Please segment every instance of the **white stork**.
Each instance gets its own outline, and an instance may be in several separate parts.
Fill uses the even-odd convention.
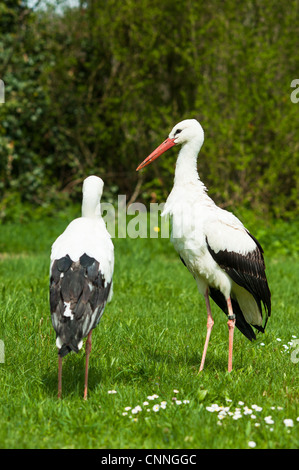
[[[233,335],[235,325],[251,341],[256,337],[251,325],[263,333],[271,310],[271,296],[266,277],[263,250],[260,244],[233,214],[218,207],[207,194],[207,189],[200,179],[197,170],[197,158],[204,141],[204,131],[196,119],[187,119],[174,126],[167,139],[138,166],[137,171],[143,168],[176,144],[182,146],[177,159],[173,189],[167,199],[162,215],[170,215],[172,223],[171,240],[183,263],[195,278],[199,292],[204,295],[207,311],[207,333],[199,372],[203,369],[210,336],[214,322],[211,311],[209,297],[228,315],[229,340],[228,371],[232,370]],[[263,321],[262,304],[266,315]]]
[[[83,340],[87,335],[86,348],[86,354],[84,400],[87,398],[89,356],[91,351],[91,341],[92,331],[98,324],[103,314],[106,303],[112,299],[112,280],[114,265],[114,249],[112,241],[101,215],[100,199],[102,195],[104,183],[99,177],[89,176],[83,183],[82,217],[74,219],[52,245],[50,271],[50,306],[52,323],[56,333],[56,344],[58,348],[59,361],[58,366],[58,398],[61,398],[62,384],[62,358],[71,351],[78,353],[83,344]]]

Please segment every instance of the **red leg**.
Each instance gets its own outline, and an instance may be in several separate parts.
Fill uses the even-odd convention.
[[[87,398],[88,382],[88,371],[89,361],[89,357],[91,350],[92,340],[91,342],[92,331],[92,329],[87,336],[86,345],[86,356],[85,373],[85,377],[84,396],[84,400],[88,399]]]
[[[59,354],[58,356],[58,399],[61,399],[62,391],[62,358]]]
[[[212,328],[214,324],[214,321],[212,317],[208,292],[208,289],[207,289],[204,296],[205,297],[207,312],[207,331],[205,343],[201,362],[199,372],[203,370],[209,341]]]
[[[229,330],[229,343],[228,364],[228,372],[231,372],[232,370],[233,347],[233,339],[235,323],[235,316],[233,312],[230,296],[227,300],[228,312],[228,322],[227,322]]]

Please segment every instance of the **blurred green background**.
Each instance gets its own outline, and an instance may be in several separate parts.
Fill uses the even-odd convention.
[[[168,152],[155,163],[139,174],[135,170],[138,164],[167,136],[173,125],[185,118],[197,118],[205,130],[205,142],[198,160],[199,174],[209,189],[209,194],[219,206],[236,211],[249,211],[265,219],[293,219],[298,212],[298,180],[299,164],[298,122],[299,103],[291,102],[291,81],[299,77],[298,43],[299,33],[299,2],[271,0],[228,1],[154,0],[91,0],[74,2],[72,7],[65,1],[8,0],[0,3],[0,78],[5,82],[5,103],[0,105],[0,222],[14,222],[53,214],[81,201],[81,180],[91,173],[101,176],[105,183],[104,200],[115,202],[118,194],[127,194],[127,201],[164,202],[172,186],[177,148]]]
[[[298,124],[299,94],[290,84],[299,77],[299,1],[271,0],[216,0],[86,0],[0,0],[0,78],[5,84],[5,101],[0,107],[0,338],[5,344],[5,363],[1,364],[0,448],[247,448],[252,442],[259,448],[298,448],[298,372],[293,361],[298,334],[297,323],[299,256],[298,178],[299,166]],[[197,118],[205,130],[205,141],[198,159],[199,174],[217,205],[235,212],[264,247],[273,311],[265,333],[254,345],[237,333],[233,373],[227,374],[227,329],[224,315],[220,311],[203,375],[197,375],[206,331],[205,302],[168,239],[114,238],[115,254],[114,297],[95,333],[90,363],[89,400],[83,403],[84,354],[70,356],[63,368],[63,401],[57,404],[57,354],[48,301],[50,245],[72,219],[80,215],[82,180],[91,173],[102,177],[105,183],[103,200],[117,204],[119,195],[127,195],[127,202],[164,202],[172,186],[178,148],[174,148],[138,174],[135,167],[167,136],[173,125],[186,118]],[[228,397],[232,406],[257,404],[262,410],[255,425],[249,415],[237,421],[226,417],[221,427],[206,407],[212,404],[225,405]],[[166,411],[141,413],[136,421],[122,414],[126,406],[134,407],[155,392],[168,403]],[[191,402],[181,407],[171,405],[174,389]],[[287,427],[283,419],[292,420],[294,427]],[[264,422],[272,416],[274,425]]]

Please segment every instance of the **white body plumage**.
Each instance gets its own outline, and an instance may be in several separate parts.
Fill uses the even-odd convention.
[[[164,206],[163,216],[169,215],[171,219],[172,230],[171,239],[175,249],[178,253],[195,279],[200,293],[204,295],[208,286],[213,287],[221,291],[226,299],[231,296],[237,299],[241,307],[246,300],[247,304],[244,315],[247,322],[256,325],[262,325],[262,318],[258,306],[252,296],[248,295],[247,291],[236,284],[214,259],[208,250],[207,241],[215,253],[226,250],[244,255],[256,249],[256,243],[248,234],[243,224],[232,214],[218,207],[214,203],[207,195],[202,184],[198,183],[184,188],[175,184]]]

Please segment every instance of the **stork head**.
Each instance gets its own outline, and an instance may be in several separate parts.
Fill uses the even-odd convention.
[[[91,196],[96,197],[100,200],[101,197],[103,192],[104,183],[102,179],[96,176],[93,175],[86,178],[83,183],[82,191],[84,196]]]
[[[169,135],[169,139],[174,139],[174,144],[182,144],[194,142],[202,144],[204,139],[204,133],[202,127],[199,122],[195,119],[188,119],[182,121],[174,126]]]
[[[188,119],[182,121],[174,126],[169,135],[167,139],[159,146],[137,167],[137,171],[143,168],[160,156],[162,154],[175,145],[182,145],[189,144],[194,146],[195,150],[199,151],[203,143],[204,139],[204,132],[199,122],[195,119]]]
[[[100,202],[103,191],[104,183],[102,179],[94,175],[87,177],[84,181],[82,190],[83,194],[82,207],[82,217],[89,217],[93,218],[101,215],[101,209]]]

